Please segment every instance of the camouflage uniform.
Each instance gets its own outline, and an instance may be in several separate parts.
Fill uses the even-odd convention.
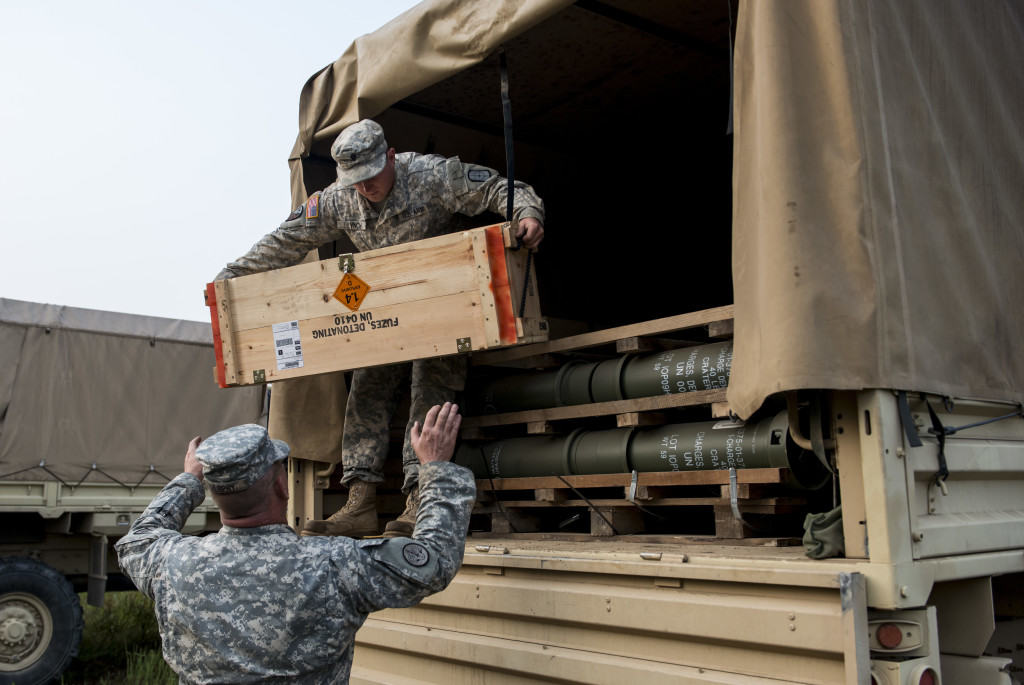
[[[218,280],[290,266],[299,263],[308,252],[347,234],[358,249],[365,251],[441,235],[457,229],[453,216],[460,214],[473,216],[489,211],[504,215],[507,193],[507,181],[493,170],[486,167],[462,163],[459,159],[413,153],[398,153],[395,159],[396,181],[380,212],[353,187],[346,187],[337,182],[313,194],[306,203],[295,210],[279,228],[263,237],[245,255],[230,263],[217,275]],[[517,181],[514,196],[514,218],[518,220],[529,217],[544,221],[543,202],[528,185]]]
[[[444,234],[456,229],[455,214],[474,216],[489,211],[505,215],[508,182],[493,169],[461,162],[457,157],[401,153],[395,156],[395,183],[380,210],[350,186],[339,181],[314,194],[277,229],[257,242],[244,256],[226,266],[217,278],[228,278],[292,265],[300,262],[309,251],[346,234],[361,252]],[[403,364],[355,371],[346,412],[342,451],[343,483],[356,478],[370,482],[383,482],[382,465],[388,449],[388,429],[403,379],[412,375],[412,406],[403,447],[404,489],[407,493],[416,483],[416,460],[407,436],[414,421],[422,419],[429,406],[455,400],[455,394],[464,388],[466,369],[464,357],[429,359]],[[530,217],[544,223],[543,202],[528,185],[516,181],[514,195],[514,219],[519,220]],[[339,160],[339,179],[345,173]],[[381,134],[379,144],[386,146]]]
[[[410,606],[447,586],[460,566],[475,490],[471,472],[450,462],[423,465],[420,486],[421,504],[413,537],[357,541],[346,537],[300,537],[284,523],[243,529],[224,525],[218,533],[202,537],[180,535],[185,519],[204,498],[203,483],[188,472],[178,476],[163,489],[115,547],[123,569],[142,592],[154,599],[165,659],[183,683],[348,683],[355,633],[372,610]],[[210,485],[218,488],[205,460],[204,472]],[[247,479],[225,477],[218,482],[236,484]]]

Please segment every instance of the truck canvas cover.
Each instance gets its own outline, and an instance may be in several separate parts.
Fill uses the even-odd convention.
[[[594,147],[617,150],[623,134],[602,104],[636,97],[643,79],[676,60],[675,53],[647,51],[647,64],[625,62],[593,80],[586,94],[566,95],[581,78],[559,78],[560,71],[596,64],[603,50],[641,33],[702,50],[679,22],[706,22],[705,54],[732,49],[731,165],[731,244],[731,282],[735,305],[735,357],[728,399],[733,412],[748,418],[771,393],[802,388],[899,388],[951,395],[1020,402],[1024,388],[1024,321],[1016,301],[1024,288],[1024,202],[1024,142],[1019,113],[1024,110],[1024,73],[1019,69],[1024,43],[1024,8],[1011,0],[967,4],[957,0],[741,2],[730,7],[731,33],[723,3],[533,1],[482,3],[435,0],[422,3],[348,47],[341,58],[312,77],[301,94],[300,129],[291,159],[293,204],[334,179],[329,144],[342,128],[364,117],[378,117],[390,136],[429,148],[437,139],[456,140],[460,155],[470,156],[501,135],[496,70],[472,76],[501,47],[521,69],[513,74],[513,105],[525,149],[556,169],[580,150],[530,147],[530,131],[586,129]],[[669,132],[674,107],[682,126],[693,111],[715,107],[724,138],[729,101],[662,102],[663,112],[649,106],[650,129],[627,131],[631,144],[656,146]],[[682,213],[679,226],[646,226],[616,235],[619,241],[658,239],[681,242],[689,236],[729,232],[729,225],[686,224],[684,207],[664,206],[666,219]],[[607,157],[612,189],[646,170],[633,167],[629,149]],[[482,99],[491,103],[490,122],[499,130],[482,132],[469,113]],[[600,32],[600,19],[622,19],[637,31]],[[543,79],[520,80],[530,60],[543,61]],[[575,229],[549,220],[548,236]],[[516,176],[532,182],[542,163]],[[680,289],[699,290],[700,282],[682,282]]]
[[[195,435],[208,436],[222,428],[260,420],[262,393],[260,388],[220,390],[211,377],[214,358],[209,324],[35,303],[0,298],[0,479],[28,481],[60,480],[70,485],[85,483],[161,484],[181,472],[187,442]]]

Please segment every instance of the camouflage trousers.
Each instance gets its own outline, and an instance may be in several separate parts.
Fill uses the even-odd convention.
[[[346,408],[342,446],[343,484],[355,479],[378,483],[383,481],[383,466],[388,453],[391,421],[403,389],[411,382],[411,399],[410,414],[406,427],[402,451],[404,479],[402,490],[407,492],[418,483],[419,464],[410,441],[410,431],[415,421],[423,422],[426,413],[432,406],[454,400],[457,392],[463,390],[466,378],[467,360],[463,355],[443,358],[418,360],[408,363],[354,370]]]

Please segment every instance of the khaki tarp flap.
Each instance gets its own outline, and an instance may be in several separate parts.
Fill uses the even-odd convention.
[[[852,2],[787,0],[783,2],[746,2],[741,5],[736,41],[733,263],[736,345],[729,404],[739,415],[750,415],[770,392],[799,388],[901,388],[962,396],[1021,401],[1024,388],[1024,323],[1019,304],[1024,288],[1024,126],[1024,4],[1010,0],[981,2],[918,0]]]
[[[357,39],[338,60],[315,75],[304,86],[300,99],[300,132],[290,158],[293,207],[306,199],[300,159],[309,155],[315,144],[327,148],[343,128],[363,118],[374,117],[399,100],[481,61],[505,42],[571,4],[571,0],[507,0],[483,2],[465,2],[461,0],[435,0],[420,3],[376,31]]]
[[[30,303],[0,298],[0,462],[0,477],[6,480],[64,480],[67,484],[109,482],[161,484],[181,472],[187,441],[196,434],[206,436],[228,426],[260,421],[261,387],[220,390],[213,380],[212,369],[215,362],[208,324]]]

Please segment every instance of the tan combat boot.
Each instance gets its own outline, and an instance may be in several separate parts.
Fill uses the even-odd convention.
[[[405,510],[401,513],[397,519],[386,524],[384,533],[384,537],[411,537],[416,523],[419,501],[419,497],[418,486],[411,489],[407,497]]]
[[[305,536],[344,536],[356,538],[377,535],[378,525],[376,507],[376,484],[360,480],[352,480],[349,485],[348,499],[344,506],[325,520],[310,520],[305,524],[301,534]]]

